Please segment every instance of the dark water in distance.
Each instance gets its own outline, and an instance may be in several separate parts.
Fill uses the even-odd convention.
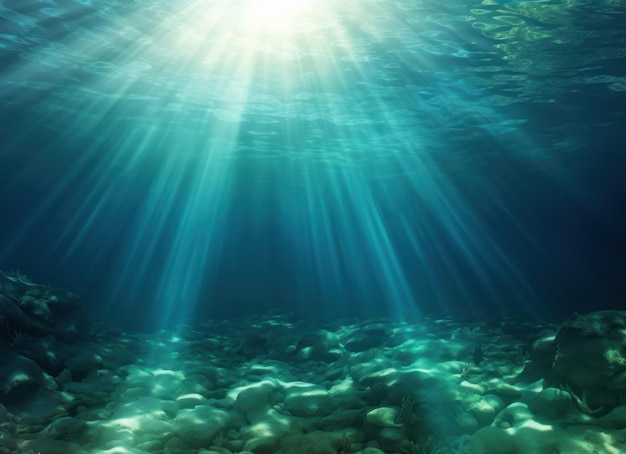
[[[623,154],[626,123],[626,1],[314,1],[1,0],[0,7],[0,269],[19,271],[81,294],[89,310],[115,322],[138,326],[172,324],[194,315],[238,315],[275,308],[322,316],[463,312],[481,316],[508,314],[563,316],[573,312],[626,306],[626,191]]]

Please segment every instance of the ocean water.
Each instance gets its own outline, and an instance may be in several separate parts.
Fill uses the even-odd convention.
[[[284,1],[260,0],[1,0],[0,9],[0,267],[79,293],[87,311],[108,322],[135,328],[160,328],[203,317],[240,316],[274,311],[332,318],[375,314],[400,319],[418,314],[537,315],[559,319],[570,313],[623,307],[626,295],[626,195],[624,145],[626,121],[626,3],[622,0],[469,1],[399,0]]]
[[[305,0],[0,0],[0,452],[8,454],[235,454],[614,454],[626,452],[626,157],[626,1]]]

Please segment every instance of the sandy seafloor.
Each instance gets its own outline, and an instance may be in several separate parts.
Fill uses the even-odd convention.
[[[18,273],[3,273],[0,288],[0,306],[3,314],[0,353],[0,454],[168,453],[197,454],[217,453],[293,454],[357,453],[484,454],[626,453],[626,312],[611,311],[571,317],[563,324],[517,319],[470,320],[451,316],[437,319],[425,317],[399,322],[381,318],[329,321],[297,318],[288,314],[266,314],[237,319],[207,321],[173,330],[146,334],[106,330],[88,320],[70,293],[32,283]]]

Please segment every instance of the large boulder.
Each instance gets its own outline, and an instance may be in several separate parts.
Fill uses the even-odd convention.
[[[43,373],[39,366],[33,361],[14,352],[5,346],[0,346],[0,403],[4,403],[22,400],[28,397],[31,392],[43,381]]]
[[[598,410],[603,407],[606,411],[620,403],[620,397],[626,393],[626,311],[601,311],[583,315],[575,314],[565,321],[560,328],[555,339],[556,351],[553,366],[553,370],[564,386],[574,393],[585,412]]]

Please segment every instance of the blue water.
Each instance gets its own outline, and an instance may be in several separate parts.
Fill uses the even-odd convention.
[[[560,316],[573,312],[622,307],[626,296],[626,191],[623,154],[626,105],[626,4],[622,1],[312,1],[1,0],[0,15],[0,266],[79,293],[89,311],[116,324],[157,327],[203,316],[241,315],[272,310],[333,317],[377,313],[393,317],[454,312],[481,316],[509,314]]]

